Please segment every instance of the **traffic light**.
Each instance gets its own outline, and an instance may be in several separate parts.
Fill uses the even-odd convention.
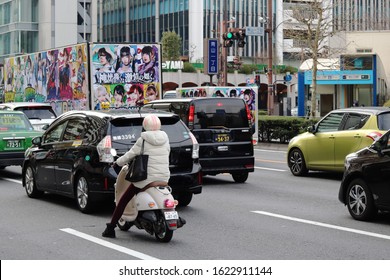
[[[224,43],[224,47],[231,47],[233,45],[234,39],[234,34],[231,32],[227,32],[223,34]]]
[[[238,41],[238,47],[243,48],[245,46],[246,42],[245,43],[246,34],[244,29],[240,29],[236,36]]]

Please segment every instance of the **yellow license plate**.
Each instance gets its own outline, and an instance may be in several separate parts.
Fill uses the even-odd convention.
[[[228,134],[217,134],[214,139],[216,143],[217,142],[226,142],[230,141],[230,135]]]

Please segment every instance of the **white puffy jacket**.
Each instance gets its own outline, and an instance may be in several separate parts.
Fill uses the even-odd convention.
[[[154,181],[163,181],[168,182],[170,177],[169,164],[169,160],[170,148],[168,135],[164,131],[158,130],[153,131],[146,131],[141,133],[141,137],[137,139],[137,140],[133,147],[127,152],[116,160],[117,165],[123,166],[136,156],[140,154],[143,140],[145,140],[144,145],[144,154],[149,155],[147,172],[148,176],[146,180],[141,181],[133,183],[136,187],[141,188]]]

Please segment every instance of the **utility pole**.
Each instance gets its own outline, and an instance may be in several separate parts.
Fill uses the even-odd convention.
[[[273,33],[273,17],[272,0],[268,0],[267,3],[267,27],[266,31],[268,34],[268,41],[267,45],[268,49],[268,69],[267,73],[268,77],[268,99],[267,105],[268,111],[268,115],[273,115],[274,113],[274,105],[273,74],[273,70],[272,72],[273,64],[273,41],[272,37]]]

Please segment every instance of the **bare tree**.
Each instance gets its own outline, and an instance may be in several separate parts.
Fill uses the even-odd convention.
[[[332,1],[313,0],[309,1],[302,1],[298,4],[295,0],[289,6],[285,15],[290,18],[295,25],[293,29],[285,30],[285,37],[293,39],[295,46],[301,48],[302,53],[300,54],[301,58],[303,56],[307,59],[312,59],[312,86],[311,105],[310,118],[315,117],[316,108],[317,82],[317,73],[318,67],[321,62],[321,58],[327,58],[331,57],[329,46],[329,38],[334,35],[332,24],[332,12],[333,8]]]

